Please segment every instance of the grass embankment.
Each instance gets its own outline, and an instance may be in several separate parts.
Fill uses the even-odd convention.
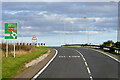
[[[18,74],[19,74],[25,70],[26,69],[28,68],[25,68],[24,64],[29,62],[34,59],[39,57],[40,55],[45,54],[48,50],[49,49],[42,48],[37,48],[35,51],[31,51],[31,52],[27,54],[18,55],[17,54],[15,58],[12,57],[14,56],[8,55],[7,59],[6,57],[3,57],[2,62],[2,78],[5,79],[12,78]]]

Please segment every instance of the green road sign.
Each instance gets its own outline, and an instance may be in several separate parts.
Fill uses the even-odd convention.
[[[17,39],[17,23],[5,23],[5,39]]]

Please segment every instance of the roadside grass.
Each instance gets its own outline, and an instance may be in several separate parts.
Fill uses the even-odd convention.
[[[2,60],[2,78],[5,80],[12,78],[17,75],[21,73],[22,72],[28,68],[25,68],[24,64],[29,62],[34,59],[39,57],[41,55],[47,53],[48,49],[43,48],[39,48],[36,50],[31,52],[31,53],[20,55],[16,55],[16,56],[14,59],[13,56],[9,55],[7,58],[3,57]]]

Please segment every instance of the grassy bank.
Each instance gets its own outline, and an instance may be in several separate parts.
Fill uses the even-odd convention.
[[[39,57],[41,55],[47,52],[48,50],[44,48],[38,48],[37,50],[33,51],[32,51],[29,53],[28,54],[16,55],[16,58],[13,58],[13,56],[9,55],[10,56],[6,58],[4,57],[3,56],[2,63],[2,78],[6,79],[11,78],[12,78],[18,74],[19,74],[25,70],[26,68],[24,66],[25,63],[29,62],[34,59]]]

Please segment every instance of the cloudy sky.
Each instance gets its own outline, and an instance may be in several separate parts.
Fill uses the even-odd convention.
[[[58,45],[66,43],[87,43],[88,33],[89,30],[90,39],[90,43],[95,44],[100,44],[105,41],[110,40],[116,41],[117,39],[117,19],[118,7],[117,3],[107,2],[3,2],[2,5],[2,18],[3,24],[2,29],[3,27],[3,34],[4,32],[4,22],[17,22],[18,24],[18,39],[15,41],[21,41],[22,39],[22,33],[23,35],[23,41],[25,42],[29,42],[33,41],[31,40],[33,35],[36,35],[38,39],[38,42],[44,42],[48,45]],[[65,36],[64,34],[65,31]],[[73,36],[73,41],[72,39]]]

